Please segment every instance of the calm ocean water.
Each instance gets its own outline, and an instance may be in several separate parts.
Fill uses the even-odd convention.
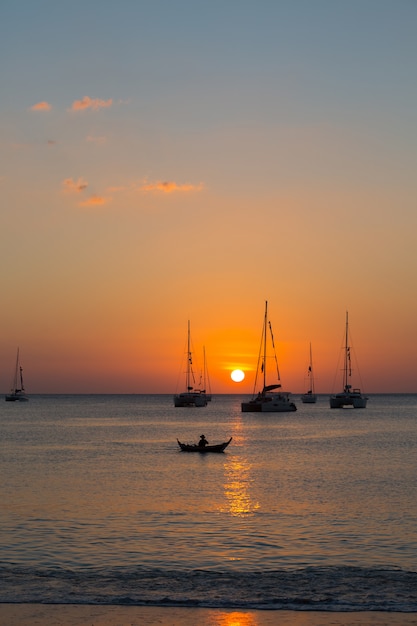
[[[366,410],[330,410],[327,396],[321,396],[315,406],[297,402],[297,413],[263,415],[240,412],[241,396],[214,396],[208,407],[193,409],[174,408],[171,395],[105,396],[32,396],[29,403],[4,403],[0,408],[1,455],[0,530],[0,602],[94,603],[314,610],[342,610],[417,611],[417,395],[371,395]],[[234,438],[222,456],[180,453],[176,441],[195,441],[203,432],[212,444]]]

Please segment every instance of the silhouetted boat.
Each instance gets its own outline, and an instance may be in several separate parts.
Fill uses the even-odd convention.
[[[178,444],[181,450],[185,452],[213,453],[222,453],[232,440],[232,436],[228,441],[220,444],[213,445],[209,445],[201,446],[197,444],[188,444],[182,443],[177,439]]]
[[[290,399],[290,392],[281,391],[280,377],[271,324],[268,320],[267,315],[267,302],[266,300],[260,355],[259,353],[257,370],[254,388],[254,394],[251,400],[246,402],[241,402],[241,412],[291,412],[297,410],[296,405]],[[267,369],[267,340],[268,324],[270,333],[271,340],[277,372],[277,384],[266,385]],[[255,393],[259,368],[263,375],[263,389],[255,397]]]
[[[351,361],[351,349],[349,345],[348,311],[346,313],[345,341],[344,350],[343,381],[343,391],[330,397],[330,408],[342,408],[345,406],[351,406],[354,408],[366,408],[368,398],[362,394],[359,388],[352,388],[350,382],[352,374]]]
[[[10,393],[5,395],[5,400],[13,402],[16,401],[28,401],[29,399],[25,392],[23,380],[23,370],[20,365],[19,356],[19,347],[17,353],[15,369],[12,385]]]
[[[190,323],[188,320],[187,350],[186,384],[186,390],[174,396],[174,407],[202,407],[207,405],[206,389],[195,389],[191,384],[191,380],[194,384],[194,373],[192,367],[192,358],[190,332]]]
[[[301,395],[301,399],[303,403],[316,403],[317,399],[317,396],[315,392],[314,383],[314,377],[313,366],[312,355],[311,342],[310,345],[310,360],[308,370],[308,391]]]

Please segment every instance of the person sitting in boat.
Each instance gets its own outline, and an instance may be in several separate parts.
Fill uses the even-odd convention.
[[[205,436],[203,433],[200,437],[199,444],[197,444],[201,447],[205,447],[209,443],[205,437]]]

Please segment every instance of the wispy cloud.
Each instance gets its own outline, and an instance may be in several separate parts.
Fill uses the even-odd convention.
[[[182,193],[197,192],[203,189],[203,185],[184,184],[180,184],[173,181],[162,181],[150,182],[146,180],[139,183],[132,183],[128,185],[114,186],[107,187],[105,191],[106,195],[92,194],[88,197],[85,196],[77,202],[77,207],[88,208],[102,207],[101,206],[111,203],[114,195],[132,192],[136,193],[149,193],[149,192],[166,194],[173,193]],[[88,184],[81,176],[77,181],[72,178],[63,179],[62,186],[64,192],[70,194],[80,194],[87,189]]]
[[[140,182],[132,182],[126,185],[116,185],[110,186],[105,190],[109,193],[121,193],[125,192],[146,193],[161,193],[165,194],[176,193],[182,193],[199,192],[204,189],[203,183],[199,183],[198,185],[189,183],[184,184],[171,181],[151,181],[145,179]]]
[[[93,195],[83,201],[78,203],[78,206],[83,207],[94,207],[103,206],[103,205],[108,203],[112,199],[97,195]]]
[[[76,181],[72,178],[68,178],[61,182],[63,187],[64,192],[69,193],[79,193],[83,191],[88,187],[88,183],[81,178]]]
[[[49,111],[52,109],[52,105],[45,101],[43,101],[38,103],[37,103],[30,107],[30,110],[33,111]]]
[[[79,111],[89,109],[98,110],[102,108],[107,108],[112,106],[114,100],[110,99],[105,101],[103,100],[90,98],[89,96],[85,96],[80,100],[75,100],[72,104],[70,111]]]
[[[145,181],[140,185],[140,190],[144,192],[160,192],[165,193],[186,192],[202,191],[203,185],[200,183],[199,185],[187,184],[180,184],[173,181]]]
[[[72,178],[68,178],[62,181],[62,186],[65,193],[72,194],[80,194],[86,190],[88,186],[88,184],[84,179],[80,177],[77,181]],[[107,203],[111,201],[111,197],[106,197],[95,194],[93,194],[88,197],[78,202],[77,206],[85,208],[97,207],[102,206]]]

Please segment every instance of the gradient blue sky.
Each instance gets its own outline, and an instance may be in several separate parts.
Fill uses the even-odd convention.
[[[284,386],[302,392],[309,345],[312,341],[321,392],[331,391],[347,309],[367,391],[415,391],[417,368],[416,228],[417,78],[417,2],[407,0],[213,1],[28,2],[19,0],[2,4],[0,26],[0,90],[1,291],[0,381],[7,390],[17,344],[21,349],[29,391],[166,392],[175,391],[188,318],[192,320],[197,346],[207,345],[214,391],[250,391],[265,298],[270,302]],[[239,387],[229,381],[230,368],[244,368],[248,377]]]

